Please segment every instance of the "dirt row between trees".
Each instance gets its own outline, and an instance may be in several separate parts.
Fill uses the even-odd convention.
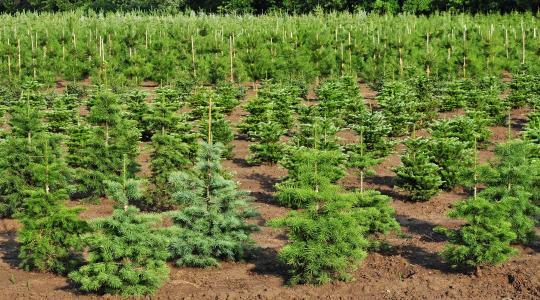
[[[466,299],[540,299],[540,245],[536,244],[533,248],[520,247],[520,253],[509,262],[499,266],[483,269],[480,277],[455,271],[441,261],[437,254],[444,246],[445,237],[433,232],[433,228],[438,225],[457,226],[459,222],[447,218],[446,213],[456,201],[468,197],[463,191],[443,192],[426,203],[407,202],[406,196],[394,188],[393,183],[395,175],[392,169],[400,163],[399,156],[402,147],[376,168],[377,175],[367,179],[367,186],[392,197],[397,218],[404,234],[389,236],[390,249],[377,253],[371,253],[354,274],[356,280],[348,283],[341,282],[320,286],[286,286],[287,268],[278,262],[277,252],[288,240],[284,231],[265,226],[268,220],[285,214],[289,211],[275,203],[272,197],[274,186],[288,171],[277,165],[250,166],[246,161],[250,142],[240,134],[233,142],[235,147],[233,158],[224,162],[225,167],[234,173],[242,188],[251,192],[260,216],[252,220],[261,227],[253,236],[259,247],[254,256],[245,262],[223,263],[220,268],[203,269],[171,267],[170,279],[153,299],[388,299],[426,299],[443,298]],[[0,219],[0,299],[99,299],[99,295],[79,295],[64,277],[23,271],[17,268],[16,220]],[[112,211],[112,202],[105,199],[100,205],[87,205],[82,217],[89,218],[109,215]],[[516,136],[526,118],[527,110],[514,110],[512,116],[515,125],[513,131]],[[490,142],[499,143],[507,140],[507,127],[492,127],[493,135]],[[351,172],[339,183],[352,190],[360,185],[356,176]],[[361,84],[361,91],[367,103],[374,105],[376,93],[365,84]],[[247,114],[241,107],[237,107],[228,119],[235,125]],[[480,160],[484,162],[493,156],[493,145],[480,152]],[[354,142],[355,136],[350,132],[344,132],[339,134],[347,142]],[[253,90],[249,90],[244,103],[256,95]],[[143,162],[147,153],[142,153]],[[441,118],[452,117],[441,114]],[[108,295],[107,299],[118,299]]]

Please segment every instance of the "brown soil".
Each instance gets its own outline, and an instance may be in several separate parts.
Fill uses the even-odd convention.
[[[260,215],[254,220],[262,229],[253,236],[260,248],[253,257],[244,262],[235,263],[225,262],[220,268],[200,269],[171,267],[170,279],[153,299],[437,299],[540,299],[540,245],[536,244],[533,248],[519,247],[520,253],[509,262],[502,265],[482,269],[480,276],[453,270],[443,263],[437,253],[444,247],[445,238],[432,230],[436,225],[458,226],[459,222],[447,218],[446,213],[455,201],[468,197],[463,191],[443,192],[426,203],[408,203],[406,195],[393,187],[395,173],[391,170],[400,163],[399,154],[404,148],[398,146],[396,154],[391,155],[375,170],[377,175],[367,179],[367,187],[380,190],[394,199],[393,205],[404,234],[389,236],[390,250],[370,254],[354,274],[356,280],[348,283],[341,282],[320,286],[286,286],[287,269],[277,259],[277,252],[288,241],[284,231],[265,226],[268,220],[286,214],[289,210],[276,204],[273,199],[274,185],[286,174],[286,170],[276,165],[249,165],[246,161],[250,142],[239,134],[234,142],[235,149],[233,158],[224,162],[225,167],[233,172],[243,189],[250,190]],[[98,299],[100,296],[79,294],[64,277],[24,271],[18,268],[16,235],[17,221],[5,219],[0,221],[0,299]],[[85,210],[83,217],[88,219],[110,215],[114,203],[105,199],[100,205],[84,204]],[[495,143],[505,141],[507,132],[507,127],[493,127],[494,134],[491,141]],[[357,177],[351,172],[340,183],[347,188],[352,189],[359,186]],[[361,85],[365,100],[376,106],[374,99],[376,93],[366,85]],[[238,124],[246,112],[240,107],[235,109],[229,118],[233,124]],[[527,111],[520,110],[513,112],[513,119],[518,121],[513,129],[516,134]],[[485,161],[492,156],[493,145],[480,152],[481,160]],[[356,136],[351,132],[342,132],[339,136],[352,143]],[[142,162],[147,160],[148,152],[143,150]],[[249,90],[248,99],[256,94]],[[149,172],[143,165],[143,174]],[[121,299],[116,297],[105,297],[109,299]]]

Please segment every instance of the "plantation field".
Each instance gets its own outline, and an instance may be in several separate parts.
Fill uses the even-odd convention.
[[[350,283],[337,283],[319,287],[309,286],[285,287],[286,267],[277,260],[277,252],[287,242],[283,231],[266,226],[267,221],[287,213],[288,209],[280,206],[273,198],[274,186],[288,172],[281,166],[264,164],[253,166],[246,162],[251,142],[242,134],[236,134],[232,144],[234,148],[232,157],[223,162],[226,168],[233,171],[242,188],[250,191],[257,201],[253,204],[261,215],[253,220],[261,226],[261,231],[254,234],[254,239],[260,247],[252,258],[240,263],[225,262],[217,269],[180,268],[173,267],[169,281],[155,295],[159,298],[184,298],[188,299],[217,298],[249,299],[336,298],[364,297],[386,299],[403,298],[410,299],[439,297],[444,298],[461,298],[490,299],[507,297],[517,299],[532,299],[540,294],[540,278],[537,270],[540,265],[539,244],[520,248],[520,254],[504,265],[486,269],[481,277],[454,271],[441,261],[437,254],[443,247],[446,238],[432,231],[436,225],[457,226],[456,222],[444,215],[456,201],[468,196],[462,191],[443,192],[426,203],[407,202],[407,196],[392,187],[396,174],[391,170],[399,164],[399,152],[403,151],[403,147],[398,147],[398,152],[389,156],[375,169],[376,175],[366,181],[367,187],[382,191],[396,199],[392,204],[396,211],[396,217],[406,237],[391,236],[388,240],[392,246],[391,250],[370,254],[354,274],[357,280]],[[3,218],[0,229],[1,269],[0,282],[3,298],[57,299],[93,298],[97,296],[76,294],[66,279],[54,275],[22,271],[18,269],[16,231],[20,227],[17,221]],[[104,200],[99,204],[84,204],[83,218],[89,219],[111,215],[114,201]],[[522,131],[529,109],[514,109],[511,114],[515,124],[512,129],[516,137]],[[492,125],[490,143],[501,143],[507,139],[507,127]],[[360,83],[360,91],[366,102],[377,106],[376,93],[366,83]],[[236,107],[227,118],[233,125],[238,125],[248,113],[241,107]],[[348,188],[359,188],[358,179],[350,169],[348,175],[339,182]],[[147,143],[141,143],[142,151],[138,158],[142,168],[148,170],[149,151]],[[358,136],[349,130],[339,132],[343,143],[357,142]],[[490,145],[479,153],[480,161],[484,162],[493,157],[494,145]],[[458,111],[450,113],[440,113],[438,118],[447,119],[463,114]],[[305,105],[316,104],[316,96],[311,89]],[[255,96],[255,91],[250,89],[242,102],[243,106]],[[142,87],[152,97],[155,87]],[[55,91],[63,92],[64,86],[60,85]],[[429,135],[424,131],[418,131],[419,136]]]
[[[145,296],[161,299],[435,299],[540,299],[540,40],[537,17],[529,13],[475,15],[442,13],[429,16],[318,12],[305,15],[225,15],[64,12],[0,15],[0,235],[0,299],[56,299]]]

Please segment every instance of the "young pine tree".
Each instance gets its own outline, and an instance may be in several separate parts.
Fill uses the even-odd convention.
[[[420,141],[417,139],[409,141],[407,150],[401,156],[401,165],[394,169],[398,177],[397,184],[398,186],[410,194],[411,200],[416,201],[427,201],[438,193],[443,183],[439,172],[441,168],[431,161],[431,156],[420,147],[413,146],[415,142]]]
[[[334,119],[309,115],[314,111],[306,110],[307,115],[300,116],[300,122],[299,129],[291,140],[291,144],[297,147],[313,148],[323,150],[338,150],[342,147],[338,143],[339,139],[336,135],[340,129],[334,125]]]
[[[539,161],[533,157],[536,155],[536,148],[528,142],[518,140],[514,140],[503,144],[498,145],[495,150],[495,159],[487,165],[478,167],[479,177],[478,182],[486,186],[478,195],[495,202],[499,202],[499,207],[507,213],[507,217],[512,226],[512,229],[516,235],[516,241],[525,244],[533,242],[536,237],[535,230],[540,214],[540,207],[534,203],[538,200],[538,193],[540,185]]]
[[[292,208],[303,208],[307,207],[322,197],[327,192],[331,194],[340,189],[333,184],[345,175],[345,156],[339,151],[324,151],[315,149],[297,148],[288,159],[283,162],[284,166],[288,169],[288,175],[283,182],[276,186],[277,190],[276,197],[280,203]]]
[[[359,175],[360,183],[360,190],[363,194],[364,190],[364,181],[366,176],[374,175],[371,168],[377,165],[382,162],[383,158],[378,158],[378,153],[373,151],[369,151],[366,146],[364,142],[364,136],[363,132],[360,132],[360,139],[359,144],[349,146],[347,153],[348,158],[347,163],[348,166],[357,170]]]
[[[452,218],[466,219],[467,223],[456,230],[438,227],[434,230],[448,236],[449,242],[441,254],[444,259],[454,267],[476,267],[478,272],[480,266],[497,264],[508,260],[510,256],[516,253],[516,250],[511,247],[510,243],[516,239],[516,234],[511,230],[512,225],[504,211],[498,203],[479,197],[457,203],[449,215]]]
[[[264,162],[276,163],[284,156],[284,144],[280,143],[280,138],[287,132],[279,123],[272,121],[262,122],[257,124],[249,134],[255,142],[255,143],[249,146],[250,155],[248,156],[247,161],[251,164],[256,164]]]
[[[294,211],[284,218],[272,220],[269,225],[276,227],[285,227],[288,231],[289,243],[279,252],[279,258],[290,267],[290,284],[323,284],[335,280],[350,280],[352,276],[350,274],[366,256],[369,243],[364,236],[367,228],[360,225],[356,218],[353,202],[345,201],[339,193],[328,193],[324,199],[319,199],[317,203],[302,211]]]
[[[0,216],[10,216],[20,210],[26,196],[23,191],[29,187],[33,187],[34,173],[34,164],[41,164],[43,161],[43,153],[39,150],[38,145],[44,141],[35,142],[45,134],[45,127],[43,124],[43,113],[31,103],[29,97],[21,97],[20,101],[16,102],[12,109],[11,116],[9,123],[11,131],[5,140],[0,144],[3,155],[0,158]],[[59,147],[54,147],[53,154],[60,155],[58,152]],[[50,188],[54,189],[58,186],[55,184]],[[65,186],[58,185],[64,188]]]
[[[208,144],[204,142],[200,144],[198,157],[193,172],[176,172],[171,174],[170,181],[172,188],[172,198],[183,208],[170,214],[179,231],[178,235],[173,238],[170,245],[171,255],[177,266],[209,267],[218,265],[220,260],[239,260],[248,255],[254,244],[249,235],[257,227],[246,223],[246,218],[252,216],[254,212],[248,208],[249,199],[246,192],[238,190],[238,184],[228,178],[228,174],[222,169],[221,164],[223,145],[219,144],[212,144],[210,136]]]
[[[90,100],[90,113],[88,117],[90,128],[85,129],[83,125],[79,126],[81,132],[71,138],[69,142],[71,157],[70,165],[75,168],[77,193],[84,197],[100,197],[106,194],[105,181],[113,179],[121,175],[124,155],[129,158],[128,171],[131,177],[138,169],[135,159],[138,154],[138,143],[140,136],[140,132],[133,121],[123,118],[122,111],[118,96],[107,90],[98,90]],[[80,155],[84,155],[84,159],[75,159]]]
[[[116,201],[119,208],[115,209],[111,217],[96,220],[90,223],[94,232],[86,237],[88,256],[86,264],[69,274],[70,279],[74,281],[82,291],[123,295],[123,296],[152,294],[164,284],[168,277],[169,271],[166,261],[169,255],[167,248],[169,241],[165,234],[154,225],[162,219],[155,215],[145,215],[140,213],[138,209],[129,205],[129,201],[142,195],[141,182],[134,179],[128,179],[129,174],[127,170],[128,160],[125,156],[121,178],[115,181],[107,181],[109,196]]]
[[[21,210],[14,216],[21,221],[22,226],[18,233],[20,266],[26,270],[35,270],[43,272],[50,271],[60,273],[67,273],[80,265],[82,261],[83,242],[81,236],[89,230],[87,223],[77,217],[81,210],[76,208],[66,208],[63,202],[69,198],[66,189],[67,183],[66,176],[67,166],[62,157],[58,155],[60,146],[57,140],[50,136],[46,135],[33,140],[38,154],[42,157],[32,165],[32,184],[25,186],[23,191],[25,198]]]

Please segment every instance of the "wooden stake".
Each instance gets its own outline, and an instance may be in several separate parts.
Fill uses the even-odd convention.
[[[195,57],[195,53],[194,38],[192,34],[191,39],[191,43],[192,57],[192,61],[193,73],[194,79],[196,76],[196,72]]]
[[[478,163],[477,150],[477,138],[475,134],[474,139],[473,149],[474,161],[474,176],[473,174],[474,188],[473,190],[474,196],[475,201],[477,197],[477,167]]]
[[[525,64],[526,62],[526,35],[525,33],[523,21],[521,22],[522,40],[522,64]]]
[[[466,60],[466,47],[467,31],[467,27],[468,26],[464,25],[463,38],[463,48],[464,52],[463,57],[463,78],[466,78],[467,74],[466,73],[466,69],[467,65]]]
[[[21,69],[21,51],[20,38],[17,39],[18,56],[18,72],[20,78],[22,74]]]
[[[511,111],[509,108],[508,115],[508,140],[509,142],[512,138],[512,120]]]
[[[429,59],[430,50],[429,46],[430,40],[430,35],[429,31],[426,35],[426,55]],[[426,69],[426,73],[427,77],[430,77],[430,74],[431,72],[429,63],[428,62]]]
[[[212,108],[213,102],[211,97],[209,98],[208,115],[208,144],[212,145],[213,141],[212,124]]]
[[[8,55],[8,75],[10,79],[12,75],[11,72],[11,57],[12,56]]]
[[[509,59],[509,46],[508,33],[508,29],[505,28],[505,44],[506,58]]]
[[[403,53],[402,55],[403,50],[404,49],[400,47],[399,50],[399,55],[400,71],[400,77],[403,77],[404,70]]]
[[[229,39],[230,61],[230,79],[234,84],[234,72],[233,55],[234,50],[233,45],[233,37],[231,36],[230,35]]]

